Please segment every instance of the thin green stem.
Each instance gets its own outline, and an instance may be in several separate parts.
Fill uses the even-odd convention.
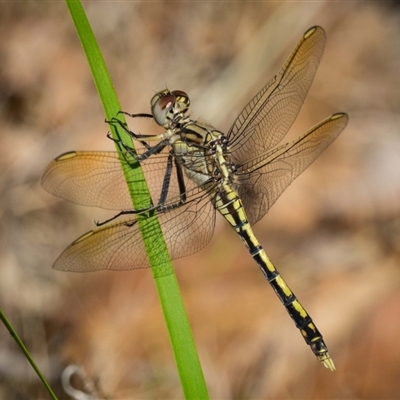
[[[39,369],[35,363],[29,352],[13,327],[4,314],[0,308],[0,318],[1,320],[8,330],[10,334],[14,339],[22,351],[28,361],[31,365],[34,370],[37,374],[52,398],[52,399],[57,400],[57,398],[44,376]]]
[[[159,223],[156,216],[138,216],[138,223],[141,230],[144,243],[152,269],[154,279],[161,304],[183,389],[185,397],[189,399],[208,399],[208,395],[206,385],[185,310],[177,281]],[[115,92],[103,58],[89,23],[80,2],[76,0],[66,0],[69,9],[90,66],[94,81],[96,86],[108,120],[116,117],[121,108]],[[130,167],[125,164],[123,168],[134,208],[139,209],[151,204],[149,192],[139,164],[134,168]],[[132,139],[121,129],[111,126],[112,135],[116,139],[121,139],[125,142]],[[121,115],[117,117],[123,121]]]

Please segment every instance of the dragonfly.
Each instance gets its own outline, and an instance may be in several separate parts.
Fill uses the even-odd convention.
[[[115,119],[142,148],[139,152],[114,138],[124,156],[120,157],[116,151],[74,151],[63,154],[49,164],[42,177],[42,186],[50,193],[75,203],[121,211],[116,215],[85,234],[68,246],[55,262],[54,268],[63,271],[87,272],[104,269],[115,270],[129,270],[149,267],[142,235],[150,238],[151,251],[157,252],[161,245],[152,228],[140,232],[138,219],[157,215],[171,258],[175,259],[193,254],[203,248],[210,240],[213,234],[217,212],[221,214],[243,241],[251,256],[282,303],[317,359],[329,370],[336,370],[322,335],[307,312],[271,261],[253,232],[252,226],[264,216],[282,193],[338,136],[347,125],[348,117],[344,112],[336,113],[323,120],[291,142],[280,144],[298,115],[316,73],[326,42],[325,30],[317,25],[306,31],[276,75],[247,104],[226,134],[203,121],[192,119],[189,113],[190,99],[184,91],[165,89],[155,94],[151,101],[151,114],[126,114],[133,118],[150,118],[164,129],[163,133],[146,135],[132,132],[125,123]],[[129,171],[138,164],[142,167],[150,189],[152,202],[148,207],[134,209],[121,164]]]

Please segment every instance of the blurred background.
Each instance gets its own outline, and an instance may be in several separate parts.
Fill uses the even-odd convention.
[[[245,2],[158,2],[83,2],[125,111],[149,113],[149,101],[155,92],[165,88],[185,90],[191,96],[193,116],[201,116],[225,133],[246,102],[275,74],[307,28],[317,24],[325,28],[329,39],[314,83],[289,137],[295,137],[333,112],[347,111],[351,122],[336,142],[285,192],[266,217],[255,226],[255,234],[324,335],[338,371],[331,373],[318,363],[235,233],[219,217],[212,242],[201,252],[174,262],[211,398],[218,399],[398,399],[400,395],[400,10],[396,2]],[[130,399],[179,399],[183,396],[151,274],[148,270],[78,274],[54,271],[51,264],[66,246],[110,212],[75,205],[49,195],[39,186],[42,172],[51,159],[68,150],[113,150],[113,145],[106,137],[108,127],[79,40],[64,2],[27,2],[0,3],[0,304],[61,400],[70,398],[61,384],[61,374],[69,366],[78,365],[83,378],[73,377],[72,386],[90,385],[97,398]],[[4,326],[0,326],[0,399],[45,399],[49,397]],[[131,128],[149,133],[150,124]]]

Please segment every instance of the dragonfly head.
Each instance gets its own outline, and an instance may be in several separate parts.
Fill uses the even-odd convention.
[[[170,92],[167,88],[153,96],[151,103],[151,108],[152,114],[157,124],[166,128],[170,127],[172,123],[176,122],[178,116],[178,120],[186,113],[190,105],[190,100],[187,94],[181,90],[177,90]]]

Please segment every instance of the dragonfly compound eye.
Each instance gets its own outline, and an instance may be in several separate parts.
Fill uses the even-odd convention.
[[[159,125],[163,126],[167,121],[167,115],[173,108],[176,102],[176,98],[174,94],[173,94],[168,91],[164,91],[156,94],[153,98],[151,102],[151,106],[152,114],[155,120]]]
[[[176,108],[181,112],[186,112],[188,109],[190,105],[190,100],[186,92],[179,90],[175,90],[171,93],[176,96]]]

